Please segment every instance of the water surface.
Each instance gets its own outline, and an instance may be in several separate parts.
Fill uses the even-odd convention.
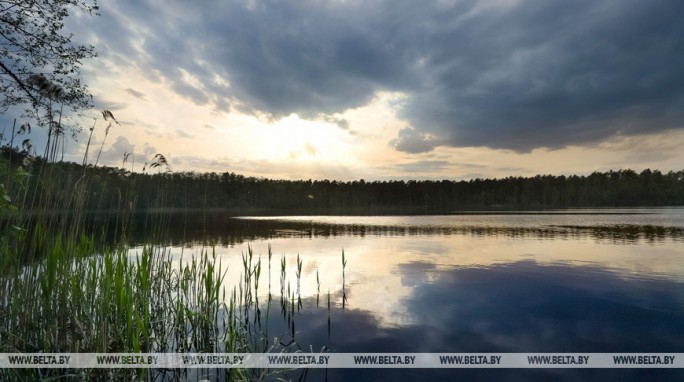
[[[177,256],[197,253],[209,243],[229,269],[227,285],[239,282],[242,257],[250,248],[262,261],[261,299],[267,302],[269,291],[276,300],[286,286],[300,295],[303,303],[296,316],[294,338],[303,349],[360,352],[684,352],[684,209],[651,208],[524,212],[520,213],[476,213],[441,216],[301,216],[225,218],[203,216],[204,229],[193,231],[173,249]],[[373,370],[329,370],[327,378],[335,380],[409,377],[428,380],[450,379],[454,377],[517,380],[536,378],[579,380],[597,376],[609,380],[683,377],[679,370],[630,370]],[[290,323],[273,318],[269,323],[270,336],[292,337]],[[284,256],[287,264],[287,278],[281,286],[279,263]],[[297,289],[296,266],[298,254],[302,260],[301,289]],[[311,371],[310,378],[326,377],[321,371]],[[274,255],[268,272],[269,245]],[[342,266],[342,250],[348,263]],[[329,292],[332,308],[326,307]]]

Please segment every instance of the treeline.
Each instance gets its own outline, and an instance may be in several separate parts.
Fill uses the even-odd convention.
[[[328,181],[291,181],[249,178],[231,173],[178,173],[167,175],[174,184],[173,206],[243,208],[247,207],[285,209],[426,208],[432,211],[469,208],[511,208],[609,206],[645,206],[684,205],[684,171],[664,173],[644,169],[640,174],[628,169],[603,173],[594,173],[588,176],[560,176],[510,177],[502,179],[476,179],[468,181],[378,181],[368,182],[361,180],[348,182]]]
[[[73,185],[78,182],[89,182],[88,209],[113,209],[122,208],[139,210],[159,208],[202,209],[210,208],[235,209],[294,210],[313,213],[334,210],[340,213],[356,213],[385,211],[396,212],[444,212],[467,209],[501,209],[632,206],[665,206],[684,205],[684,170],[665,173],[648,169],[638,173],[632,170],[595,172],[588,176],[564,176],[540,175],[533,177],[510,177],[499,179],[477,179],[466,181],[371,181],[358,180],[346,182],[323,180],[304,180],[292,181],[247,177],[233,173],[162,172],[160,167],[144,173],[128,171],[120,168],[83,166],[72,163],[55,163],[47,166],[65,185],[58,191],[65,193],[73,192]],[[41,193],[41,184],[31,182],[39,176],[27,176],[24,193],[25,207],[30,207],[31,194]],[[55,200],[66,200],[58,195],[53,195]],[[41,168],[35,162],[32,169]]]
[[[659,206],[684,204],[684,171],[662,173],[656,170],[645,170],[640,173],[630,170],[620,170],[601,173],[596,172],[588,176],[559,176],[511,177],[500,179],[476,179],[468,181],[378,181],[368,182],[361,180],[348,182],[303,180],[291,181],[251,178],[229,173],[177,173],[165,175],[175,185],[170,201],[173,206],[196,207],[256,208],[279,209],[367,209],[426,208],[431,211],[443,211],[468,208],[525,208],[623,206]]]

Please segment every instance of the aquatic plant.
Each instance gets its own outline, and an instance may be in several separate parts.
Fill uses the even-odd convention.
[[[303,351],[296,341],[296,316],[302,308],[303,259],[297,256],[296,268],[297,290],[292,289],[288,280],[286,257],[281,258],[281,310],[287,330],[274,336],[268,331],[271,307],[271,273],[272,251],[268,249],[268,298],[264,320],[259,295],[262,268],[261,257],[256,258],[250,246],[242,256],[242,273],[237,285],[226,285],[227,272],[213,247],[177,259],[163,242],[170,225],[163,215],[153,215],[144,227],[151,243],[136,249],[128,248],[128,239],[132,226],[131,219],[138,198],[145,197],[155,201],[151,204],[163,208],[173,190],[173,178],[166,157],[157,153],[150,165],[144,164],[142,169],[157,169],[151,195],[140,195],[133,192],[137,174],[96,167],[105,142],[100,146],[93,166],[87,165],[91,140],[87,144],[82,167],[56,163],[57,134],[47,148],[48,159],[30,156],[31,142],[24,139],[23,161],[10,146],[2,149],[7,155],[0,159],[0,353],[61,352],[107,353],[112,352],[136,353],[169,352],[254,353],[276,351]],[[1,381],[46,380],[66,377],[75,380],[186,379],[196,371],[184,369],[167,370],[145,369],[0,369]],[[219,377],[228,380],[259,379],[279,371],[227,369],[211,371]],[[123,179],[116,199],[106,199],[101,195],[100,171],[105,171]],[[104,213],[106,218],[96,231],[87,232],[88,220],[93,212]],[[117,122],[112,113],[104,110],[103,119]],[[23,124],[19,132],[29,131],[30,126]],[[124,153],[124,164],[132,154]],[[19,133],[13,131],[11,143]],[[89,135],[91,139],[95,128],[94,123]]]

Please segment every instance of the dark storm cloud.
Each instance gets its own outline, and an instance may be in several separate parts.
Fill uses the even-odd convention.
[[[118,32],[99,35],[122,56],[135,55],[137,64],[168,82],[175,91],[197,103],[280,117],[293,113],[315,119],[367,104],[378,91],[400,91],[408,96],[399,113],[410,125],[391,142],[399,150],[411,153],[427,152],[437,146],[483,146],[524,151],[539,147],[555,148],[598,141],[615,134],[630,135],[684,127],[684,108],[684,3],[678,0],[572,1],[423,1],[391,0],[369,1],[231,1],[201,7],[200,3],[166,2],[163,8],[153,8],[143,1],[117,3],[118,21],[107,21],[100,28]],[[141,41],[142,50],[130,48]]]
[[[383,14],[375,14],[381,7],[370,13],[365,6],[350,4],[345,5],[323,2],[268,2],[259,2],[252,8],[234,2],[222,9],[221,16],[205,15],[206,27],[213,31],[205,42],[207,48],[203,57],[213,63],[221,63],[222,73],[231,83],[231,94],[241,101],[241,109],[247,111],[259,110],[280,117],[295,112],[307,117],[330,114],[369,103],[376,91],[386,88],[407,90],[418,84],[405,71],[406,54],[414,54],[403,45],[399,35],[404,24],[399,20],[385,19]]]
[[[537,147],[559,147],[599,140],[616,133],[634,134],[684,126],[681,105],[684,100],[684,73],[680,68],[684,63],[684,3],[663,1],[647,2],[631,1],[614,3],[586,1],[560,2],[541,2],[529,1],[506,11],[484,13],[441,33],[444,41],[450,41],[447,53],[432,48],[431,65],[439,61],[445,70],[429,70],[434,86],[413,95],[411,101],[402,114],[421,132],[431,132],[440,137],[439,144],[530,150]],[[421,144],[421,138],[414,135],[399,139],[397,147]]]

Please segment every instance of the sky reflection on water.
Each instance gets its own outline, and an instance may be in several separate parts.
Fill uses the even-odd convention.
[[[353,293],[349,296],[350,307],[343,310],[338,304],[329,313],[323,303],[317,308],[315,298],[305,299],[303,312],[296,315],[297,341],[318,352],[324,346],[334,352],[682,352],[684,340],[684,286],[681,282],[665,279],[627,279],[598,268],[580,268],[568,265],[543,265],[530,260],[483,268],[440,269],[430,264],[416,262],[402,265],[400,273],[415,287],[401,301],[413,320],[410,324],[387,326],[376,312],[354,307],[354,301],[365,298]],[[575,380],[601,375],[608,380],[638,380],[639,376],[677,377],[682,375],[678,370],[556,370],[493,370],[483,371],[461,370],[392,370],[372,371],[336,370],[330,373],[338,377],[352,377],[370,381],[375,376],[428,379],[438,379],[458,375],[464,377],[502,377],[513,379],[539,377]],[[275,320],[271,322],[270,333],[286,333],[288,326]],[[432,281],[416,284],[416,279]],[[331,318],[330,330],[327,325],[328,314]]]
[[[622,352],[681,352],[684,342],[684,283],[667,280],[624,279],[598,269],[579,269],[575,267],[558,265],[544,266],[531,260],[485,268],[472,268],[436,270],[419,263],[407,264],[408,273],[435,273],[433,282],[418,285],[401,300],[413,320],[411,324],[386,326],[376,312],[355,306],[354,301],[364,297],[352,293],[348,295],[349,303],[344,310],[337,303],[331,313],[332,323],[330,342],[327,342],[327,309],[324,302],[317,308],[315,296],[308,298],[304,304],[304,312],[296,317],[297,327],[304,328],[297,334],[298,340],[317,348],[324,346],[339,352]]]
[[[318,270],[322,291],[341,291],[342,277],[341,253],[344,248],[348,264],[345,271],[349,305],[376,313],[384,326],[411,324],[415,318],[406,311],[405,300],[416,288],[426,284],[440,283],[440,272],[455,269],[473,268],[486,269],[501,265],[532,261],[543,266],[560,265],[594,272],[598,269],[607,274],[626,279],[655,279],[684,280],[684,259],[677,243],[616,245],[592,240],[559,240],[468,236],[464,235],[426,235],[420,236],[362,237],[339,236],[326,238],[319,237],[298,239],[286,238],[253,241],[249,243],[255,254],[261,254],[266,269],[268,246],[272,248],[274,255],[270,280],[274,293],[280,289],[279,261],[284,254],[288,265],[288,281],[293,288],[296,283],[295,276],[296,255],[300,255],[303,262],[301,285],[304,298],[317,293],[316,274]],[[247,252],[247,245],[215,249],[233,271],[241,268],[239,253]],[[268,273],[264,271],[260,285],[269,285]],[[233,282],[237,282],[239,274],[229,272],[229,278],[234,277]]]
[[[600,223],[584,221],[583,231],[575,235],[542,235],[544,227],[527,222],[514,227],[502,226],[491,231],[471,229],[460,231],[447,225],[448,231],[425,230],[420,234],[401,234],[385,229],[388,220],[403,221],[409,231],[414,217],[356,217],[354,224],[381,227],[368,235],[359,235],[344,226],[349,218],[325,223],[318,221],[338,219],[327,217],[309,217],[299,232],[292,221],[266,220],[271,236],[253,235],[241,242],[213,247],[224,266],[228,266],[227,286],[236,285],[240,278],[242,255],[251,248],[256,259],[261,258],[260,301],[266,301],[269,290],[275,297],[280,295],[280,262],[283,255],[288,263],[285,286],[296,292],[295,268],[298,254],[302,260],[301,294],[304,309],[296,315],[297,343],[305,349],[319,350],[323,348],[338,352],[684,352],[684,253],[678,231],[683,226],[643,226],[645,214],[623,215],[600,216]],[[642,377],[674,378],[683,376],[679,371],[636,370],[523,370],[510,371],[436,370],[337,370],[332,374],[339,380],[384,378],[451,379],[454,375],[465,378],[546,379],[583,379],[598,376],[607,380],[638,379]],[[173,248],[177,257],[201,251],[201,244]],[[551,216],[557,226],[572,226],[576,217]],[[276,319],[269,323],[271,333],[287,332],[288,328]],[[315,234],[325,230],[326,224],[339,225],[335,234]],[[673,217],[659,217],[660,221],[679,222],[681,210],[676,210]],[[348,261],[343,285],[342,249]],[[274,253],[269,274],[267,256],[269,245]],[[639,235],[624,239],[624,226]],[[605,219],[617,219],[621,224],[603,226]],[[326,301],[329,290],[333,308],[328,313]],[[656,241],[644,232],[662,232]],[[432,226],[441,228],[440,217],[435,217]],[[316,381],[322,371],[310,371]],[[287,234],[277,235],[279,223]],[[347,297],[343,309],[342,293],[343,287]],[[513,229],[522,229],[525,234],[515,235]],[[610,233],[605,238],[596,233],[604,231]],[[306,225],[315,225],[306,235]],[[317,274],[320,278],[320,296],[318,292]],[[424,222],[432,217],[420,217]]]

